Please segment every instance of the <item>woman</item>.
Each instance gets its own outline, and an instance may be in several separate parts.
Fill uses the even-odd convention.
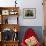
[[[40,42],[38,41],[36,33],[34,32],[33,31],[30,27],[29,29],[26,30],[28,31],[26,31],[21,43],[22,46],[41,46]]]

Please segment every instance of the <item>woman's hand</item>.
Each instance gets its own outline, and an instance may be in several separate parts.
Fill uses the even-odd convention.
[[[25,40],[25,42],[27,45],[28,46],[34,46],[38,43],[37,39],[33,36]]]

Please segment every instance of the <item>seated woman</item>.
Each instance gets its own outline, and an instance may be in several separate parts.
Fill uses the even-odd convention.
[[[28,31],[26,31],[21,43],[22,46],[41,46],[40,42],[38,41],[36,33],[34,32],[33,31],[30,27],[29,29],[26,30]]]

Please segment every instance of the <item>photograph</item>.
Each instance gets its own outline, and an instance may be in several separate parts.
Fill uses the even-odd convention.
[[[24,8],[23,10],[24,14],[24,18],[29,18],[33,19],[36,18],[36,8]]]

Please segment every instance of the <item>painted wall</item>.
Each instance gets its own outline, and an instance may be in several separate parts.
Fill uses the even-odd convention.
[[[36,8],[36,19],[24,19],[23,17],[24,13],[23,15],[23,10],[20,11],[20,24],[23,26],[43,26],[44,22],[43,24],[43,11],[42,0],[27,0],[29,1],[25,0],[24,0],[24,4],[22,8],[20,9],[27,8]]]
[[[19,16],[20,14],[19,19],[19,24],[22,26],[43,26],[44,22],[43,24],[43,9],[42,2],[44,1],[40,0],[20,0],[22,1],[18,0],[17,1],[18,4],[16,5],[20,7],[19,13],[20,12]],[[24,19],[23,14],[23,9],[25,8],[36,8],[36,19]],[[14,1],[16,0],[8,0],[10,1],[6,0],[0,0],[0,6],[2,7],[6,6],[5,7],[15,6],[15,5]]]

